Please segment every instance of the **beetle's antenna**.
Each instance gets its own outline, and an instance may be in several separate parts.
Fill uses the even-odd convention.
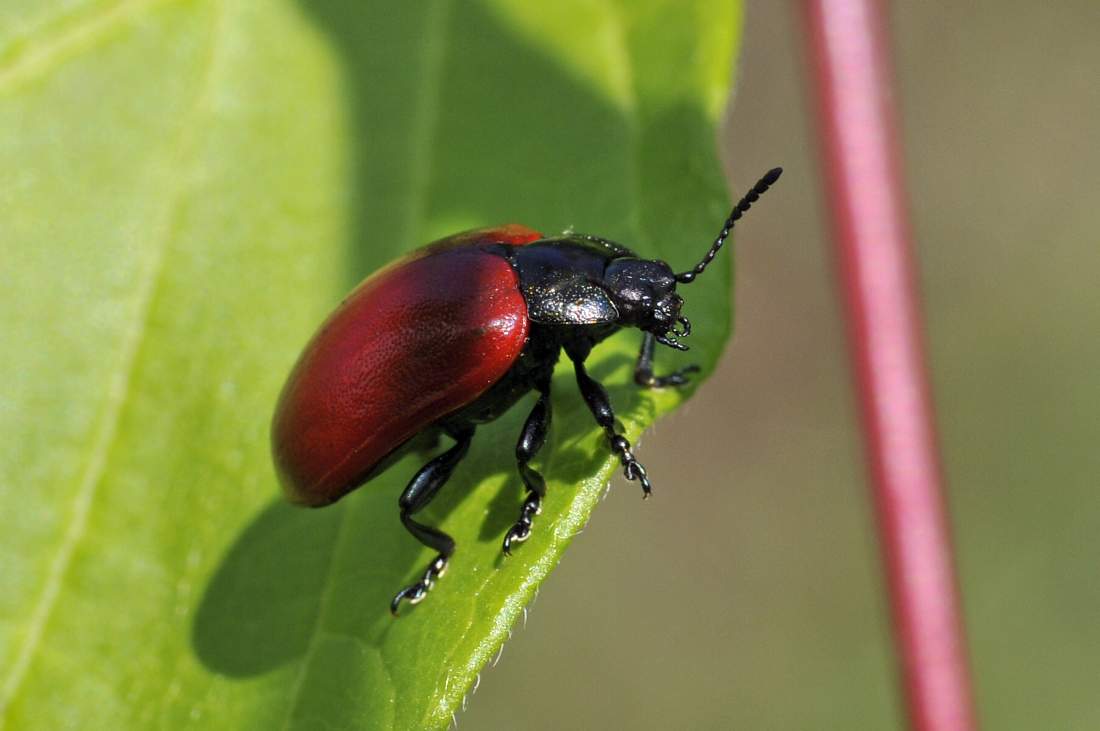
[[[778,180],[783,171],[781,167],[776,167],[766,173],[733,208],[720,233],[705,256],[693,269],[674,275],[678,283],[688,283],[693,282],[697,275],[701,274],[714,258],[725,242],[736,221],[740,219],[744,213],[750,209],[752,204]]]

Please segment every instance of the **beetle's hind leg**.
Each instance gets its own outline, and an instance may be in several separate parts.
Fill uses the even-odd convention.
[[[653,365],[655,346],[655,335],[645,331],[637,360],[634,373],[634,379],[637,384],[645,388],[660,388],[683,385],[689,382],[688,374],[697,372],[701,369],[696,365],[689,365],[664,376],[654,376]]]
[[[412,479],[399,499],[400,517],[407,530],[423,544],[438,551],[438,556],[430,562],[421,579],[397,593],[391,603],[391,611],[396,617],[402,600],[415,604],[422,600],[445,570],[450,556],[454,553],[455,545],[453,538],[441,531],[413,520],[412,516],[427,506],[450,477],[455,467],[467,453],[474,431],[472,426],[463,430],[449,433],[458,442],[445,452],[434,458],[421,468]]]
[[[534,517],[541,512],[541,502],[547,492],[544,477],[528,464],[543,446],[551,424],[552,414],[550,396],[550,376],[548,374],[535,385],[541,395],[527,418],[516,446],[516,455],[518,470],[527,490],[527,494],[520,512],[520,517],[504,538],[502,549],[505,555],[510,555],[512,545],[526,540],[530,535]]]

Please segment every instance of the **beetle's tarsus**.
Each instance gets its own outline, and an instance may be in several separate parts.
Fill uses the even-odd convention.
[[[648,332],[644,334],[635,367],[634,374],[635,383],[644,388],[655,388],[676,387],[685,385],[690,381],[688,374],[699,372],[700,368],[696,365],[689,365],[664,376],[656,376],[653,371],[655,343],[658,339],[654,334]],[[680,318],[685,321],[684,330],[690,334],[690,323],[684,318]]]
[[[541,502],[546,493],[545,481],[542,474],[530,467],[529,463],[543,446],[552,421],[552,414],[550,396],[551,370],[547,369],[536,381],[535,386],[540,396],[525,422],[516,446],[517,468],[528,492],[520,512],[520,517],[506,535],[503,542],[502,551],[506,556],[510,556],[512,544],[524,542],[530,536],[534,517],[541,512]]]
[[[635,379],[637,384],[645,388],[658,389],[670,387],[679,387],[687,384],[691,381],[689,374],[700,372],[700,366],[693,364],[672,372],[663,376],[656,376],[651,373],[645,374],[638,374]]]
[[[396,594],[391,602],[390,608],[391,614],[395,617],[399,616],[399,610],[402,600],[406,600],[413,605],[417,604],[424,599],[428,592],[433,588],[435,581],[445,573],[447,566],[447,557],[441,554],[434,559],[428,566],[421,580],[407,587]]]
[[[620,452],[620,458],[624,466],[624,474],[629,481],[638,480],[643,490],[643,499],[648,499],[652,494],[652,486],[649,480],[645,468],[634,457],[629,448],[629,442],[623,437],[618,438],[622,440],[619,444],[627,445]]]
[[[505,555],[511,556],[511,548],[513,543],[521,543],[527,540],[530,536],[533,525],[534,516],[538,515],[541,511],[541,500],[537,494],[531,493],[525,501],[518,521],[509,530],[504,539],[502,549]]]
[[[452,429],[447,432],[456,440],[456,444],[442,454],[432,459],[416,473],[399,499],[401,521],[413,536],[424,545],[439,552],[436,558],[428,564],[421,580],[398,592],[391,602],[391,613],[396,617],[402,600],[406,600],[411,604],[419,603],[446,569],[448,560],[455,550],[454,540],[444,532],[416,521],[412,517],[429,504],[449,478],[455,467],[466,454],[474,433],[473,426],[460,429]]]

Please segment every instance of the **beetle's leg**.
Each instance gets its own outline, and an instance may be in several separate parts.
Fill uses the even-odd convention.
[[[516,446],[517,466],[528,492],[522,507],[519,519],[508,532],[503,542],[503,553],[510,556],[512,544],[525,541],[530,535],[534,517],[541,512],[541,500],[545,497],[546,489],[545,480],[541,474],[529,466],[529,461],[534,458],[543,445],[551,424],[552,416],[550,397],[550,379],[548,375],[535,386],[541,395],[527,418]]]
[[[609,441],[612,452],[619,457],[627,480],[638,480],[643,490],[643,497],[648,498],[653,490],[644,468],[633,455],[629,441],[623,436],[615,431],[615,419],[608,395],[603,386],[589,376],[584,366],[584,361],[592,346],[567,347],[567,351],[574,364],[576,379],[583,398],[591,411],[598,425],[602,427]]]
[[[655,376],[653,372],[653,365],[655,346],[655,335],[645,331],[637,360],[634,373],[634,380],[640,386],[647,388],[662,388],[670,386],[680,386],[685,384],[689,381],[688,374],[700,371],[698,365],[689,365],[664,376]]]
[[[455,550],[455,542],[450,536],[439,530],[419,523],[411,517],[429,504],[452,474],[454,468],[467,453],[474,431],[473,426],[450,434],[458,442],[445,452],[434,458],[421,468],[412,479],[399,499],[400,517],[407,530],[423,544],[438,551],[439,555],[429,564],[421,579],[396,594],[391,603],[391,612],[396,616],[402,599],[414,604],[422,600],[437,579],[445,571],[448,560]]]

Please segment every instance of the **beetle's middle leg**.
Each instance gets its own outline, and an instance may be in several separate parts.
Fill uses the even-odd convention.
[[[662,388],[670,386],[681,386],[689,382],[688,374],[697,372],[701,369],[696,365],[689,365],[664,376],[654,376],[653,365],[655,345],[655,334],[645,331],[636,364],[634,374],[634,380],[640,386],[647,388]]]
[[[550,395],[550,375],[549,373],[535,385],[540,395],[525,423],[516,446],[516,455],[518,470],[527,489],[527,495],[522,507],[519,519],[506,535],[503,544],[504,555],[510,555],[512,544],[525,541],[530,535],[534,517],[541,512],[541,500],[545,497],[546,489],[545,481],[542,475],[528,464],[543,446],[551,424],[552,414]]]
[[[421,579],[397,593],[391,603],[391,612],[396,616],[402,599],[414,604],[421,601],[434,584],[435,580],[444,573],[448,561],[455,549],[455,543],[452,537],[441,531],[413,520],[412,516],[427,506],[450,477],[455,467],[467,453],[474,431],[472,426],[449,433],[458,442],[445,452],[431,460],[418,471],[399,498],[400,517],[407,530],[423,544],[438,551],[438,555],[428,566]]]
[[[583,398],[598,425],[602,427],[608,439],[611,450],[619,459],[624,469],[624,474],[628,480],[640,482],[643,492],[643,497],[648,498],[653,490],[644,467],[634,456],[629,441],[615,430],[615,418],[608,394],[605,388],[588,374],[584,364],[592,345],[574,343],[566,347],[567,354],[573,362],[576,379]]]

